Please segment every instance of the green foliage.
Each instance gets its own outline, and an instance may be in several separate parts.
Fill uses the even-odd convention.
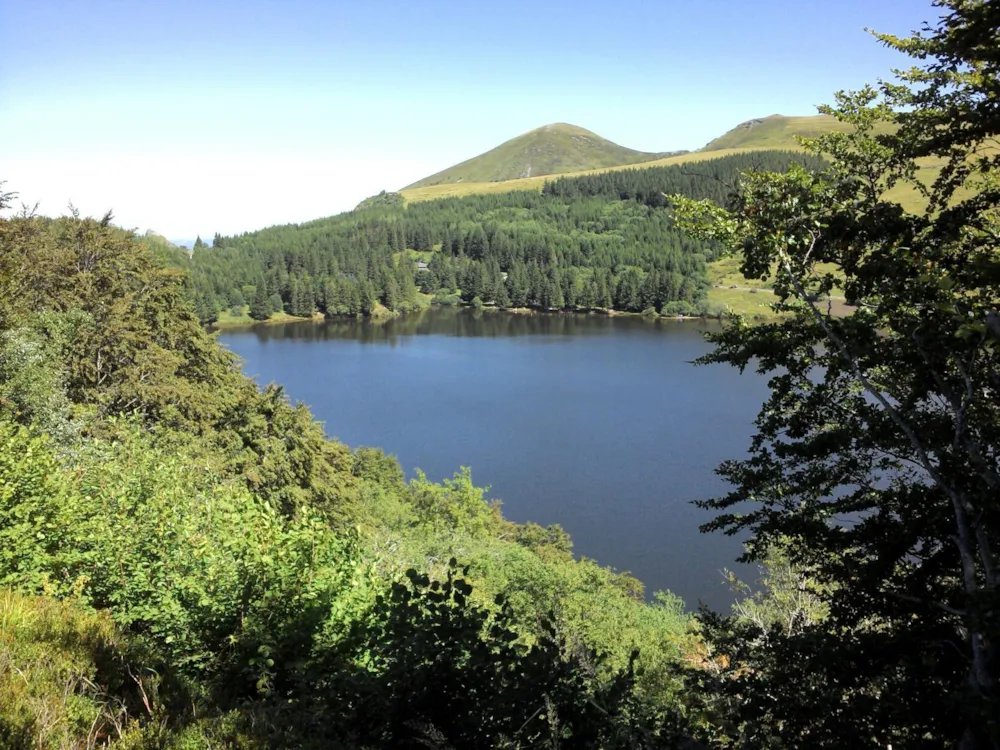
[[[405,189],[433,185],[464,182],[493,182],[542,175],[548,175],[650,161],[670,155],[666,153],[644,153],[623,147],[606,140],[585,129],[563,123],[556,123],[539,128],[512,139],[485,153],[416,182]]]
[[[81,522],[81,514],[71,487],[51,451],[51,443],[47,438],[32,436],[26,428],[0,420],[0,587],[16,586],[19,590],[33,593],[52,592],[67,594],[72,591],[76,583],[71,572],[80,552],[72,546],[73,537]]]
[[[66,392],[68,373],[65,364],[66,347],[73,337],[80,318],[43,313],[29,318],[22,326],[0,333],[0,413],[24,424],[31,424],[57,438],[64,445],[69,445],[75,440],[77,429],[72,420],[72,406]]]
[[[807,571],[826,617],[804,617],[800,626],[748,636],[748,623],[706,618],[706,626],[726,667],[717,688],[727,699],[733,741],[750,747],[939,746],[1000,748],[1000,576],[996,551],[1000,541],[997,388],[1000,281],[996,242],[1000,225],[999,160],[986,142],[1000,134],[995,98],[1000,82],[994,49],[1000,4],[975,0],[946,0],[941,23],[910,39],[880,36],[883,42],[922,61],[893,84],[838,95],[836,106],[823,109],[846,127],[805,144],[830,159],[827,171],[747,174],[730,210],[677,198],[676,214],[703,237],[716,239],[743,256],[741,271],[750,280],[772,277],[777,309],[788,318],[752,328],[739,321],[714,337],[716,351],[704,360],[754,368],[770,376],[770,397],[761,412],[748,459],[726,462],[719,471],[735,489],[704,506],[723,512],[708,527],[750,535],[747,559],[760,560],[779,546],[795,569]],[[905,183],[925,192],[929,209],[914,215],[884,197],[888,190]],[[822,300],[837,283],[857,310],[848,318],[836,317]],[[919,183],[917,159],[929,156],[947,159],[939,179],[928,187]]]
[[[478,747],[531,747],[565,743],[581,747],[652,747],[675,738],[664,716],[648,711],[634,693],[635,675],[631,665],[606,682],[596,684],[590,675],[598,655],[572,652],[551,626],[543,622],[539,639],[527,644],[514,628],[512,608],[499,597],[494,611],[471,603],[472,588],[451,561],[445,580],[434,580],[413,570],[407,571],[409,585],[398,583],[374,606],[374,626],[364,634],[366,659],[349,683],[359,697],[348,704],[337,700],[322,712],[335,717],[349,707],[351,714],[345,723],[357,728],[360,743],[381,746],[419,746],[425,744]]]
[[[142,706],[137,684],[128,676],[132,668],[142,674],[136,666],[129,663],[128,650],[123,638],[106,615],[96,614],[69,602],[58,602],[50,598],[27,597],[0,588],[0,743],[8,750],[27,750],[38,748],[90,747],[121,736]]]
[[[420,522],[474,534],[483,533],[490,525],[500,522],[499,513],[483,500],[486,489],[476,487],[471,481],[471,470],[466,466],[452,479],[447,479],[441,484],[430,483],[423,473],[418,471],[417,477],[410,483],[410,502]]]
[[[100,220],[20,217],[0,224],[0,510],[0,582],[43,629],[4,625],[0,635],[0,729],[25,747],[76,747],[97,741],[124,748],[357,746],[386,737],[406,746],[433,729],[450,737],[531,745],[538,738],[608,746],[669,746],[680,729],[678,664],[695,648],[687,618],[677,602],[646,604],[633,578],[572,558],[570,541],[562,529],[510,524],[465,470],[439,485],[420,475],[408,484],[396,460],[375,449],[350,449],[326,437],[305,406],[291,406],[280,387],[257,388],[203,328],[195,309],[197,298],[270,301],[276,293],[266,273],[223,292],[158,263],[149,244]],[[323,285],[324,304],[382,310],[373,281]],[[530,278],[547,305],[575,300],[572,275],[534,265]],[[416,269],[407,255],[392,251],[389,290],[401,299],[416,295]],[[403,703],[402,677],[410,671],[423,690],[411,723],[384,721]],[[477,279],[486,292],[504,288],[498,262],[484,262]],[[442,563],[454,555],[470,565],[460,589]],[[483,252],[513,247],[503,235],[484,233]],[[194,257],[239,251],[224,237]],[[397,585],[408,568],[417,569],[406,599]],[[457,265],[434,264],[452,290]],[[450,709],[448,722],[432,707],[439,696]],[[404,234],[390,230],[387,246],[399,248]],[[311,285],[296,277],[300,305]]]
[[[365,199],[358,204],[354,211],[358,211],[371,208],[402,207],[405,202],[401,194],[396,192],[387,192],[383,190],[378,194]]]
[[[744,623],[755,628],[763,635],[775,629],[784,637],[794,635],[802,628],[816,625],[824,621],[828,614],[828,607],[823,598],[824,591],[778,547],[772,547],[767,552],[760,566],[760,577],[753,587],[740,580],[731,572],[727,570],[727,577],[733,589],[741,597],[733,607],[733,615]]]

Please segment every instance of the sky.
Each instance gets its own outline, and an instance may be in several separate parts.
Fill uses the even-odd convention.
[[[70,201],[84,214],[102,215],[110,209],[119,225],[178,239],[234,234],[275,224],[305,221],[342,212],[381,190],[395,190],[546,123],[568,121],[622,145],[646,151],[696,149],[745,120],[771,114],[810,115],[836,91],[875,82],[906,61],[864,32],[864,27],[904,35],[937,17],[928,0],[476,0],[0,0],[0,181],[45,215],[64,214]]]

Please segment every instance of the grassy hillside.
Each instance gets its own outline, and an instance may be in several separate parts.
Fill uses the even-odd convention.
[[[842,131],[847,127],[828,115],[793,117],[773,115],[765,118],[748,121],[712,141],[700,151],[671,155],[639,163],[590,168],[564,173],[560,176],[578,176],[627,168],[642,168],[695,163],[728,155],[750,151],[780,150],[796,150],[800,148],[795,136],[812,137],[836,130]],[[519,190],[541,190],[547,178],[544,174],[530,177],[496,182],[470,180],[458,183],[431,184],[426,180],[400,191],[407,203],[478,194],[498,193]],[[923,200],[909,185],[899,184],[887,196],[911,212],[923,209]],[[941,160],[926,159],[921,161],[920,179],[927,185],[940,173]]]
[[[755,149],[759,148],[778,149],[799,148],[797,137],[814,137],[833,131],[847,132],[848,126],[829,115],[801,116],[772,115],[764,118],[755,118],[742,123],[721,136],[709,142],[701,151],[712,152],[727,149]]]
[[[412,186],[400,191],[407,203],[478,194],[499,193],[523,190],[540,190],[551,175],[537,175],[537,176],[508,180],[501,182],[468,182],[453,184],[439,184],[420,187]],[[753,149],[731,149],[724,151],[715,151],[710,153],[694,152],[664,156],[646,162],[599,168],[581,169],[560,174],[559,177],[574,177],[629,168],[641,168],[677,165],[708,160]]]
[[[796,136],[812,137],[836,130],[843,131],[846,127],[831,116],[824,115],[791,117],[774,115],[747,121],[714,140],[697,152],[662,155],[658,158],[629,164],[598,165],[560,172],[566,176],[576,176],[631,167],[641,168],[693,163],[741,152],[760,150],[796,150],[800,148]],[[407,202],[412,202],[476,194],[532,189],[540,190],[546,179],[546,175],[535,172],[533,176],[496,182],[468,178],[460,182],[445,182],[428,178],[406,188],[401,192]],[[904,185],[893,198],[907,199]]]
[[[508,141],[487,152],[423,179],[407,187],[406,190],[431,186],[470,183],[492,183],[592,169],[636,164],[660,158],[668,154],[641,152],[618,145],[580,127],[563,123],[555,123],[538,128]]]

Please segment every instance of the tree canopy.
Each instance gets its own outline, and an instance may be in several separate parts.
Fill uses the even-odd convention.
[[[274,227],[236,237],[216,238],[212,250],[199,252],[181,266],[190,269],[193,299],[201,321],[211,323],[221,311],[249,304],[251,317],[261,321],[277,311],[297,316],[370,315],[380,305],[396,313],[420,306],[419,291],[442,298],[457,295],[469,305],[477,296],[483,304],[551,310],[604,309],[639,312],[652,308],[659,312],[701,314],[708,313],[706,264],[719,252],[714,243],[690,238],[676,228],[662,208],[665,194],[680,192],[692,198],[707,198],[723,203],[742,170],[783,170],[795,162],[815,170],[823,161],[802,153],[768,151],[728,156],[692,165],[627,170],[574,178],[560,178],[546,185],[542,193],[527,191],[452,198],[404,206],[398,194],[378,195],[361,203],[355,211],[299,225]]]
[[[806,148],[831,162],[824,171],[746,174],[729,210],[676,197],[674,213],[696,234],[742,254],[742,272],[751,280],[773,276],[778,309],[788,314],[785,320],[752,327],[738,321],[713,338],[717,347],[704,361],[753,368],[770,376],[770,397],[761,412],[748,459],[730,461],[720,469],[734,491],[703,505],[722,512],[707,528],[750,534],[747,560],[759,560],[778,548],[820,586],[827,615],[786,632],[753,635],[754,626],[709,619],[731,677],[716,686],[734,708],[736,731],[753,747],[925,746],[1000,747],[1000,598],[997,547],[1000,542],[1000,434],[998,306],[1000,302],[1000,185],[995,140],[1000,131],[997,43],[1000,9],[996,2],[948,0],[940,23],[907,40],[878,34],[880,41],[917,59],[918,65],[899,74],[899,81],[838,95],[835,106],[822,108],[853,128],[806,141]],[[927,210],[908,214],[884,196],[896,184],[910,184],[926,197]],[[818,298],[837,284],[857,311],[838,318]],[[916,181],[918,159],[942,159],[941,174],[929,186]]]

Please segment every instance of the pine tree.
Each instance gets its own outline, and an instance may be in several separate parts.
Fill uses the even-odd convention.
[[[415,282],[415,277],[417,273],[415,265],[409,258],[401,257],[398,262],[395,275],[395,279],[400,297],[400,303],[403,309],[407,309],[411,307],[416,303],[417,295],[417,286]],[[426,275],[425,271],[420,275]]]
[[[636,312],[641,311],[640,294],[642,279],[639,272],[633,268],[626,268],[618,277],[616,281],[616,289],[614,299],[614,307],[619,310]]]
[[[446,285],[447,277],[446,260],[446,256],[441,253],[435,253],[431,258],[428,264],[428,269],[418,277],[421,281],[422,287],[425,287],[424,292],[432,292]]]
[[[537,263],[533,263],[528,273],[528,292],[526,302],[526,306],[537,307],[543,307],[548,298],[547,280]]]
[[[597,294],[596,303],[602,308],[607,309],[611,309],[613,305],[613,298],[611,290],[610,274],[602,272],[598,274]]]
[[[446,229],[442,239],[440,251],[444,254],[450,256],[453,251],[453,241],[450,227]]]
[[[466,255],[475,260],[483,260],[486,256],[488,252],[488,242],[487,237],[482,225],[477,225],[469,234],[465,248]]]
[[[593,278],[582,281],[580,288],[577,293],[576,304],[585,310],[593,309],[596,304],[596,290]]]
[[[361,290],[358,284],[353,281],[344,281],[344,295],[346,314],[356,316],[364,314],[364,307],[361,295]]]
[[[383,299],[383,303],[385,307],[392,311],[398,311],[400,308],[400,295],[397,283],[395,279],[390,279],[385,288]]]
[[[565,308],[574,309],[577,304],[577,289],[578,283],[576,279],[577,275],[571,271],[561,274],[560,282]]]
[[[481,263],[469,263],[466,271],[463,276],[461,287],[461,296],[464,301],[470,302],[477,297],[481,299],[486,295],[484,289],[483,269]]]
[[[562,290],[561,275],[557,268],[553,268],[548,283],[548,288],[549,298],[547,306],[551,309],[562,310],[566,305],[564,295]]]
[[[415,238],[414,249],[420,251],[428,251],[432,249],[432,244],[429,231],[426,225],[421,225],[416,229]]]
[[[528,287],[529,287],[526,268],[523,263],[519,262],[512,266],[507,279],[507,288],[509,295],[511,305],[515,307],[522,308],[528,306]]]
[[[251,302],[249,312],[251,317],[255,320],[265,320],[269,318],[272,311],[271,304],[268,298],[267,288],[263,283],[259,283],[256,288],[254,295]]]
[[[299,280],[295,277],[291,277],[288,285],[287,300],[285,306],[286,312],[292,315],[298,315],[298,311],[300,307],[300,289]]]
[[[506,284],[501,277],[500,282],[496,285],[494,295],[494,301],[497,306],[503,308],[507,308],[511,306],[511,300],[507,290]]]

